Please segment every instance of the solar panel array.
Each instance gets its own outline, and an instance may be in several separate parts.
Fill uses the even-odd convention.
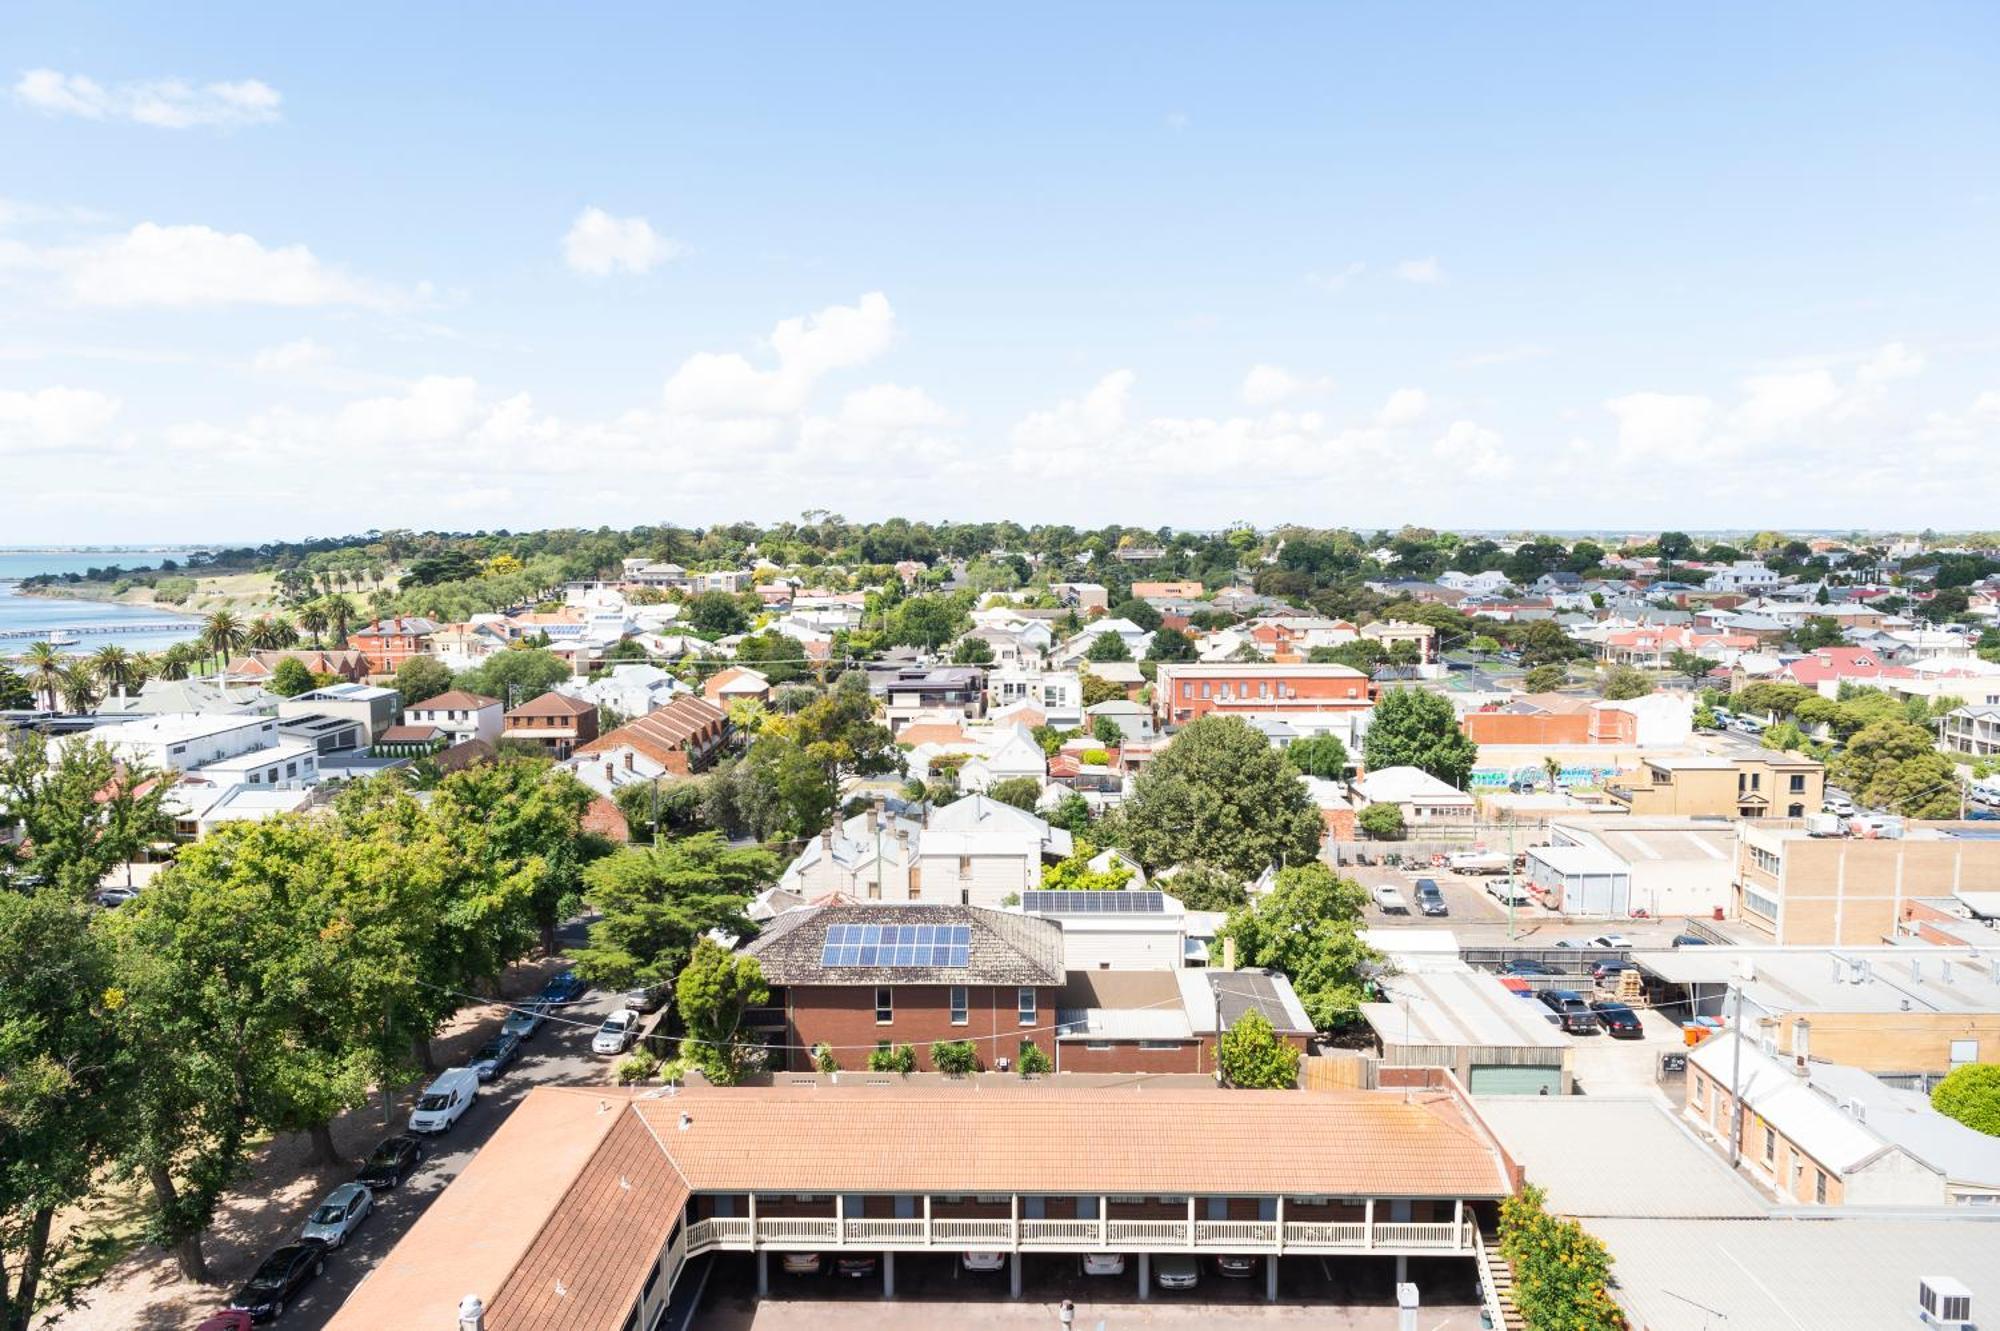
[[[1074,890],[1028,891],[1022,894],[1023,910],[1028,913],[1047,914],[1154,914],[1164,912],[1163,893],[1158,891],[1113,890],[1109,891]]]
[[[828,927],[820,963],[825,966],[893,966],[966,967],[969,962],[971,928],[967,925],[915,925],[837,924]]]

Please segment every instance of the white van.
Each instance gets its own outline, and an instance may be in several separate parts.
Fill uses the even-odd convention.
[[[460,1067],[442,1072],[423,1092],[411,1114],[408,1126],[411,1132],[432,1134],[447,1131],[471,1106],[480,1084],[477,1073],[472,1068]]]

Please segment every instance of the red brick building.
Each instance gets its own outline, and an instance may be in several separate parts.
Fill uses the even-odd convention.
[[[1023,1042],[1033,1042],[1053,1061],[1058,994],[1064,982],[1062,930],[1049,920],[982,908],[911,903],[812,905],[777,916],[745,950],[758,959],[772,991],[770,1004],[746,1022],[782,1049],[773,1065],[786,1070],[811,1069],[813,1048],[828,1044],[842,1069],[864,1068],[877,1047],[912,1046],[920,1070],[932,1070],[930,1047],[933,1042],[972,1041],[981,1067],[991,1069],[1018,1061]]]
[[[1214,712],[1247,713],[1325,712],[1364,709],[1370,706],[1370,679],[1357,669],[1335,664],[1287,664],[1256,662],[1224,662],[1216,663],[1161,663],[1157,670],[1154,705],[1162,726],[1179,726]]]
[[[598,738],[598,711],[593,703],[551,691],[505,713],[501,739],[536,745],[548,756],[561,760],[569,758],[576,749]]]
[[[439,626],[429,619],[418,617],[392,617],[383,619],[349,634],[348,647],[363,654],[370,674],[390,674],[404,661],[414,656],[429,655],[432,640]]]

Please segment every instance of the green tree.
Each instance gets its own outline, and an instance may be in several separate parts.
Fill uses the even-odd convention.
[[[84,1225],[55,1225],[56,1214],[88,1200],[97,1175],[109,1164],[124,1138],[122,1062],[117,1056],[119,994],[104,931],[91,929],[91,908],[53,888],[29,892],[0,891],[0,1163],[0,1324],[8,1331],[24,1331],[43,1309],[73,1308],[89,1277],[90,1246]]]
[[[1715,667],[1715,662],[1697,653],[1677,649],[1669,654],[1668,663],[1673,672],[1688,679],[1691,687],[1700,683]]]
[[[23,676],[4,663],[0,663],[0,709],[13,709],[24,710],[33,708],[35,704],[34,691]]]
[[[746,632],[750,626],[749,617],[736,597],[720,591],[706,591],[687,598],[682,604],[680,621],[695,630],[717,637]]]
[[[975,1045],[969,1040],[956,1041],[941,1041],[932,1043],[929,1050],[931,1063],[934,1070],[952,1076],[962,1076],[978,1071],[978,1058]]]
[[[539,648],[515,648],[494,653],[477,667],[457,674],[453,680],[454,687],[497,699],[510,707],[533,700],[573,676],[569,663],[553,653]]]
[[[137,678],[137,673],[132,656],[122,647],[116,644],[108,644],[96,651],[90,658],[90,667],[98,683],[109,693],[122,698]]]
[[[1441,695],[1412,687],[1386,691],[1378,700],[1364,742],[1364,762],[1371,772],[1394,766],[1414,766],[1455,787],[1465,788],[1478,754],[1478,746],[1459,728],[1451,702]]]
[[[219,659],[224,666],[228,664],[233,653],[241,650],[244,644],[246,631],[240,618],[226,608],[212,612],[206,619],[201,630],[201,641],[211,654]]]
[[[1284,750],[1284,756],[1296,769],[1307,775],[1330,780],[1340,780],[1344,777],[1351,760],[1345,745],[1330,732],[1296,740]]]
[[[1244,905],[1248,899],[1247,887],[1242,877],[1228,870],[1198,861],[1185,865],[1168,880],[1155,880],[1154,886],[1168,892],[1191,910],[1228,912]]]
[[[813,1048],[812,1057],[816,1071],[826,1075],[839,1071],[840,1067],[837,1054],[829,1043],[822,1041]]]
[[[1522,663],[1529,668],[1545,664],[1558,664],[1589,656],[1590,650],[1567,635],[1560,626],[1549,620],[1532,620],[1512,632],[1512,642],[1522,655]]]
[[[1792,645],[1803,652],[1842,645],[1845,641],[1844,631],[1833,618],[1824,616],[1812,616],[1805,619],[1790,635]]]
[[[1990,1136],[2000,1137],[2000,1063],[1976,1063],[1962,1065],[1954,1069],[1931,1091],[1931,1104],[1934,1109],[1970,1128]]]
[[[995,783],[986,791],[988,797],[998,802],[1030,812],[1034,812],[1041,795],[1041,784],[1036,778],[1023,776],[1005,779]]]
[[[1240,1016],[1220,1038],[1216,1059],[1224,1081],[1229,1085],[1249,1089],[1288,1089],[1296,1087],[1301,1054],[1299,1050],[1277,1036],[1268,1018],[1254,1008]]]
[[[762,1060],[762,1049],[737,1040],[745,1010],[769,1001],[770,992],[756,957],[729,951],[704,935],[696,941],[692,956],[676,981],[676,1008],[686,1030],[681,1056],[701,1068],[705,1076],[716,1085],[733,1085]]]
[[[1198,653],[1194,641],[1183,631],[1170,627],[1161,627],[1155,630],[1147,650],[1145,659],[1158,662],[1186,662],[1196,660]]]
[[[268,686],[270,692],[281,697],[294,697],[315,687],[314,673],[296,656],[284,656],[273,669]]]
[[[1761,715],[1787,716],[1793,714],[1800,704],[1808,699],[1819,696],[1814,690],[1798,685],[1770,682],[1749,684],[1731,696],[1730,705],[1732,710]]]
[[[1714,730],[1720,728],[1720,719],[1708,702],[1702,701],[1695,707],[1692,718],[1692,724],[1697,728],[1705,730]]]
[[[1023,1077],[1046,1075],[1052,1071],[1051,1060],[1045,1051],[1034,1041],[1025,1039],[1020,1042],[1016,1064],[1016,1072]]]
[[[995,658],[993,647],[986,639],[972,636],[962,638],[953,645],[951,659],[954,664],[975,665],[984,665],[992,663]]]
[[[965,603],[956,595],[939,594],[910,597],[893,608],[886,617],[886,642],[896,645],[906,645],[934,652],[964,633],[971,623]]]
[[[1356,816],[1356,826],[1373,840],[1400,840],[1406,834],[1405,822],[1400,805],[1385,802],[1366,805]]]
[[[917,1065],[914,1048],[906,1043],[892,1046],[885,1043],[869,1053],[867,1061],[868,1070],[874,1072],[892,1072],[906,1075],[915,1072]]]
[[[699,937],[714,927],[745,937],[753,930],[741,913],[752,895],[775,880],[780,866],[775,856],[761,849],[732,850],[719,833],[705,833],[651,847],[626,849],[592,863],[585,872],[586,900],[602,914],[590,927],[587,945],[570,953],[580,976],[607,987],[668,980],[678,975]]]
[[[1524,691],[1531,693],[1553,692],[1567,683],[1567,670],[1564,665],[1551,663],[1535,666],[1527,671],[1523,681]]]
[[[1130,621],[1144,631],[1154,631],[1161,627],[1163,617],[1160,611],[1146,601],[1135,598],[1129,598],[1111,607],[1109,613],[1111,617]]]
[[[1090,729],[1091,736],[1100,744],[1108,748],[1120,746],[1125,740],[1124,731],[1117,721],[1105,714],[1092,718]]]
[[[172,823],[162,807],[170,785],[139,765],[123,763],[108,745],[83,739],[52,747],[39,733],[27,732],[14,737],[12,748],[0,748],[0,829],[13,828],[17,837],[0,836],[0,865],[23,877],[38,878],[70,900],[81,900],[98,888],[115,867],[129,861],[141,848],[170,834]]]
[[[1242,965],[1275,969],[1288,977],[1315,1026],[1325,1030],[1354,1020],[1365,989],[1364,967],[1374,956],[1356,933],[1367,896],[1358,883],[1336,876],[1326,864],[1317,861],[1282,869],[1271,892],[1230,914],[1220,936],[1234,940]]]
[[[1126,662],[1132,659],[1131,651],[1122,637],[1113,632],[1105,631],[1095,636],[1086,652],[1086,659],[1093,662]]]
[[[1644,674],[1632,666],[1623,664],[1612,667],[1605,676],[1601,695],[1608,700],[1625,700],[1639,698],[1650,694],[1655,690],[1652,681]]]
[[[1092,870],[1088,862],[1099,852],[1088,841],[1078,843],[1072,855],[1043,871],[1041,889],[1055,891],[1090,891],[1119,890],[1128,885],[1133,876],[1132,868],[1114,858],[1103,871]]]
[[[1859,729],[1830,765],[1830,774],[1862,804],[1891,810],[1908,817],[1939,818],[1955,816],[1959,809],[1960,793],[1955,769],[1948,758],[1936,751],[1930,731],[1904,720],[1881,720]]]
[[[1302,782],[1264,736],[1239,718],[1211,715],[1190,723],[1137,775],[1132,796],[1118,812],[1123,845],[1149,869],[1199,859],[1252,877],[1273,864],[1309,862],[1318,852],[1324,825]]]
[[[1080,836],[1089,829],[1093,821],[1088,801],[1081,795],[1073,791],[1063,795],[1054,807],[1044,815],[1044,820],[1054,827],[1058,827]]]
[[[1123,700],[1127,697],[1125,686],[1117,682],[1102,677],[1085,670],[1080,677],[1082,700],[1086,708],[1108,701]]]
[[[513,757],[476,765],[445,776],[432,796],[438,818],[484,829],[475,847],[488,874],[512,877],[518,885],[519,898],[539,933],[543,955],[554,954],[556,928],[567,904],[573,903],[581,889],[583,866],[603,848],[583,828],[583,818],[594,800],[593,793],[570,773],[541,758]]]
[[[393,685],[398,692],[401,706],[407,709],[449,690],[452,686],[452,674],[444,664],[434,657],[420,655],[407,658],[396,668]]]
[[[806,649],[801,642],[775,629],[768,630],[743,637],[736,647],[735,664],[760,671],[772,684],[781,684],[807,677],[810,672],[806,660]]]
[[[1608,1291],[1611,1267],[1609,1251],[1577,1222],[1548,1214],[1542,1190],[1531,1185],[1501,1202],[1500,1250],[1513,1267],[1515,1302],[1529,1326],[1554,1331],[1624,1331],[1627,1320]]]

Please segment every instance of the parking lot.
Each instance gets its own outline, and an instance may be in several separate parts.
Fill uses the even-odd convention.
[[[935,1326],[947,1315],[953,1326],[965,1328],[1056,1328],[1061,1300],[1073,1301],[1076,1327],[1195,1326],[1262,1324],[1373,1329],[1396,1327],[1393,1259],[1282,1257],[1279,1303],[1266,1303],[1262,1262],[1249,1279],[1223,1278],[1209,1258],[1201,1261],[1196,1289],[1170,1291],[1154,1288],[1145,1302],[1138,1299],[1136,1259],[1128,1256],[1123,1276],[1083,1276],[1076,1255],[1032,1254],[1023,1257],[1024,1294],[1020,1300],[1009,1299],[1007,1272],[965,1272],[956,1253],[901,1253],[895,1260],[895,1299],[884,1301],[880,1274],[858,1279],[783,1275],[776,1254],[770,1260],[770,1297],[756,1300],[754,1257],[733,1252],[716,1257],[704,1298],[690,1326],[695,1331],[820,1331],[846,1327]],[[1408,1279],[1417,1284],[1425,1307],[1419,1323],[1428,1331],[1472,1331],[1480,1325],[1473,1265],[1468,1259],[1410,1259]]]

